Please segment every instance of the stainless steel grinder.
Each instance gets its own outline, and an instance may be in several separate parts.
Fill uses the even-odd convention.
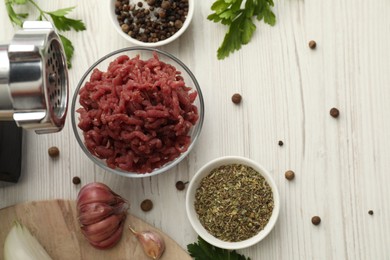
[[[27,129],[32,129],[39,134],[58,132],[63,128],[66,116],[68,103],[68,78],[66,60],[61,42],[59,37],[55,32],[51,23],[44,21],[26,21],[23,25],[22,29],[16,32],[10,44],[6,45],[0,45],[0,121],[14,121],[20,127]]]
[[[10,43],[6,45],[0,45],[0,187],[12,183],[16,183],[21,175],[22,153],[22,143],[23,129],[30,129],[39,134],[52,133],[60,131],[64,125],[67,112],[68,100],[68,78],[66,61],[62,44],[51,23],[42,21],[24,22],[22,29],[16,32]]]

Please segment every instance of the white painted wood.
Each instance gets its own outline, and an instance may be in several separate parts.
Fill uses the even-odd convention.
[[[71,129],[70,113],[64,130],[57,134],[40,136],[25,132],[23,160],[23,176],[18,184],[0,188],[0,208],[26,201],[57,198],[74,199],[80,187],[72,184],[72,176],[80,176],[83,184],[93,181],[102,181],[130,200],[132,213],[167,233],[184,248],[197,238],[185,215],[185,192],[176,191],[174,185],[177,180],[189,180],[201,166],[210,160],[223,155],[241,155],[254,159],[270,170],[279,188],[282,202],[280,218],[274,230],[264,241],[250,248],[239,251],[254,259],[390,259],[390,212],[389,199],[390,139],[390,50],[390,2],[385,0],[367,1],[362,0],[328,1],[304,0],[275,1],[277,23],[273,28],[258,22],[256,32],[251,42],[239,51],[222,61],[216,60],[216,51],[224,36],[225,27],[206,20],[213,0],[197,1],[193,21],[187,32],[175,42],[162,48],[181,59],[193,72],[201,85],[205,100],[206,113],[203,131],[195,149],[180,165],[163,175],[134,180],[106,173],[89,161],[78,146]],[[68,34],[76,49],[70,76],[71,89],[74,90],[84,71],[96,60],[109,52],[130,45],[111,28],[105,1],[57,1],[38,1],[45,8],[50,9],[78,5],[71,17],[84,19],[88,31]],[[15,31],[7,18],[5,6],[0,4],[0,42],[8,42]],[[143,213],[138,206],[144,198],[153,199],[155,206],[151,212]],[[61,154],[58,160],[49,159],[47,149],[54,144],[60,148]],[[238,107],[229,100],[235,92],[242,93],[243,101]],[[283,173],[290,169],[296,172],[296,179],[288,183]],[[338,119],[331,118],[328,111],[333,107],[339,108],[341,113]],[[311,219],[315,214],[323,218],[320,226],[312,226]],[[317,50],[308,49],[309,40],[317,41]],[[284,141],[284,147],[277,146],[279,139]],[[371,208],[374,212],[373,217],[367,213]]]

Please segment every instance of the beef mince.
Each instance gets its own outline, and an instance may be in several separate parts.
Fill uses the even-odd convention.
[[[119,168],[125,171],[144,173],[150,172],[173,160],[188,149],[191,141],[189,134],[192,127],[198,120],[198,110],[194,103],[197,96],[197,92],[186,86],[180,71],[173,66],[161,61],[155,52],[153,57],[145,61],[138,56],[131,59],[125,55],[119,57],[111,62],[106,73],[95,68],[89,80],[79,91],[79,100],[81,107],[77,110],[80,120],[78,126],[83,132],[85,145],[92,154],[105,161],[110,168]]]

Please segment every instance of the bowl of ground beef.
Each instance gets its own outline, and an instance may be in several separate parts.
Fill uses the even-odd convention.
[[[167,44],[175,40],[184,33],[191,23],[194,11],[194,0],[109,0],[109,16],[116,31],[124,38],[133,44],[139,46],[155,47]]]
[[[194,75],[186,65],[174,56],[166,52],[146,47],[130,47],[112,52],[100,59],[88,69],[81,79],[74,94],[71,107],[72,125],[76,138],[82,149],[90,159],[105,170],[127,177],[142,177],[156,175],[172,168],[185,158],[194,146],[202,127],[204,115],[204,104],[201,89]]]

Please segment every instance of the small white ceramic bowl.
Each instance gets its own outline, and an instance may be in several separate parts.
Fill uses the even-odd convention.
[[[245,248],[249,247],[259,242],[267,236],[273,228],[277,221],[280,209],[280,200],[278,191],[274,181],[267,170],[256,162],[247,158],[236,156],[227,156],[215,159],[203,166],[195,175],[191,180],[187,191],[186,202],[186,207],[187,215],[192,226],[199,236],[209,243],[219,248],[233,250]],[[271,187],[273,193],[274,205],[273,212],[267,225],[256,235],[246,240],[235,242],[227,242],[219,239],[210,234],[203,226],[200,222],[194,206],[196,190],[199,186],[202,179],[210,174],[211,171],[216,168],[223,165],[229,165],[231,164],[242,164],[251,167],[262,175]]]
[[[153,47],[163,46],[172,42],[178,38],[184,33],[191,23],[194,12],[194,8],[195,0],[188,0],[188,13],[184,22],[181,28],[175,34],[168,38],[164,40],[156,42],[151,43],[147,42],[143,42],[136,39],[123,32],[117,20],[117,16],[115,13],[115,4],[116,0],[108,0],[108,4],[109,4],[108,8],[109,16],[113,26],[118,33],[125,39],[136,46]],[[129,0],[131,3],[136,4],[139,2],[147,2],[144,0]]]

